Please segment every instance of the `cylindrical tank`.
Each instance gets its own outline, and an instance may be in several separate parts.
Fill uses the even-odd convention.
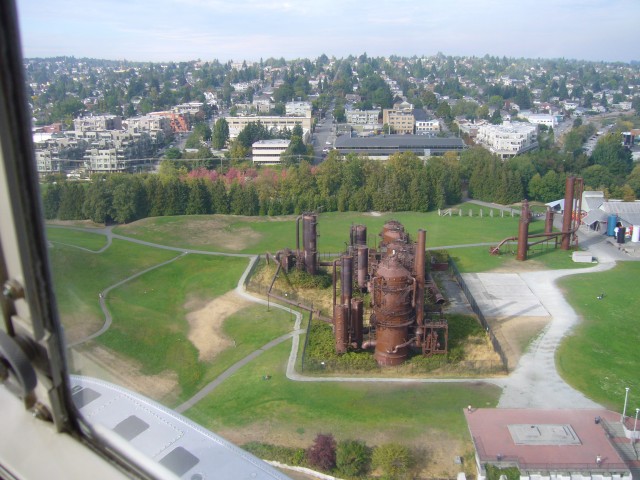
[[[353,269],[353,257],[345,255],[346,256],[342,256],[341,263],[341,303],[344,305],[349,305],[352,297]]]
[[[317,273],[317,214],[313,213],[306,213],[302,215],[303,225],[303,239],[304,257],[305,269],[309,274],[314,275]]]
[[[355,245],[366,245],[367,243],[367,227],[364,225],[356,225],[355,228]]]
[[[372,297],[373,309],[376,320],[376,347],[374,357],[380,366],[401,364],[406,358],[407,354],[408,327],[414,322],[414,311],[415,281],[408,270],[403,267],[395,255],[381,260],[376,276],[373,280],[373,291]]]
[[[635,243],[639,242],[640,240],[640,226],[638,225],[633,225],[632,230],[632,234],[631,241]]]
[[[617,215],[610,215],[608,216],[607,231],[607,236],[611,237],[615,236],[615,228],[618,222]]]
[[[404,226],[399,222],[395,220],[390,220],[384,224],[383,229],[381,235],[382,238],[381,245],[388,245],[394,242],[406,242],[406,235],[404,231]]]
[[[358,287],[361,291],[365,291],[366,287],[367,278],[368,272],[368,264],[369,250],[366,245],[358,245],[357,250],[357,283]]]
[[[341,354],[347,352],[348,333],[347,329],[346,316],[345,314],[348,307],[341,305],[334,305],[334,332],[336,353]]]
[[[530,214],[528,202],[526,199],[522,203],[522,207],[519,225],[516,260],[523,261],[527,260],[528,240],[528,231],[530,219]]]

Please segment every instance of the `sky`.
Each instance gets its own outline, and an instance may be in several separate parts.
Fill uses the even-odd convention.
[[[488,55],[533,58],[561,58],[600,61],[628,61],[640,59],[640,0],[53,0],[17,0],[24,57],[68,56],[137,61],[242,60],[255,61],[268,58],[315,58],[322,54],[339,58],[365,53],[369,56],[403,56],[444,54],[458,56],[481,56]]]

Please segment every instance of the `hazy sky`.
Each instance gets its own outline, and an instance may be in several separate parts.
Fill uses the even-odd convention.
[[[640,0],[285,0],[17,0],[25,57],[69,56],[146,61],[185,60],[258,60],[262,57],[314,58],[323,53],[338,57],[366,53],[370,56],[436,54],[482,56],[486,54],[517,57],[570,58],[593,60],[627,61],[640,59]]]

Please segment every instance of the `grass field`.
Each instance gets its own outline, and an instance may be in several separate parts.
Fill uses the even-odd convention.
[[[48,240],[54,243],[59,243],[69,245],[73,245],[95,251],[99,250],[106,245],[107,241],[106,237],[100,234],[84,232],[76,230],[62,228],[48,227],[46,232]]]
[[[128,242],[114,240],[110,248],[98,255],[65,245],[56,244],[49,252],[54,278],[54,285],[58,307],[67,338],[73,340],[97,331],[102,325],[104,318],[100,309],[98,294],[106,288],[125,278],[149,267],[175,257],[175,252],[145,247]],[[90,234],[69,230],[65,238],[69,244],[82,244],[88,235],[104,239],[104,236]],[[53,229],[54,233],[59,229]]]
[[[572,276],[561,280],[560,285],[567,293],[567,300],[582,317],[582,321],[570,337],[563,342],[556,355],[558,370],[566,381],[596,401],[614,410],[621,411],[624,401],[625,387],[630,387],[629,405],[633,412],[640,404],[640,358],[638,354],[640,335],[637,318],[640,307],[640,298],[635,290],[640,273],[640,262],[621,262],[613,269],[605,272]],[[602,300],[596,299],[603,291],[605,295]]]
[[[359,438],[371,444],[395,441],[414,444],[427,441],[433,434],[441,435],[443,441],[450,439],[465,440],[468,434],[461,410],[470,403],[486,407],[495,406],[499,393],[496,387],[479,384],[446,384],[442,385],[329,383],[291,382],[285,377],[285,365],[291,346],[287,342],[261,355],[259,362],[253,362],[226,381],[210,396],[188,411],[188,415],[199,423],[236,441],[250,438],[288,445],[300,444],[308,446],[318,432],[331,433],[338,439]],[[270,381],[262,380],[265,374],[271,375]]]
[[[214,393],[187,412],[190,417],[237,442],[259,439],[276,443],[308,446],[317,432],[332,433],[338,438],[361,438],[372,444],[396,441],[414,444],[470,445],[462,411],[466,405],[495,406],[500,393],[498,388],[477,384],[414,385],[410,384],[354,384],[291,382],[283,374],[291,346],[290,340],[262,354],[219,386]],[[176,372],[180,391],[169,403],[171,407],[184,400],[231,365],[274,338],[290,330],[292,319],[288,312],[256,306],[244,307],[224,320],[223,333],[235,343],[219,353],[212,362],[199,360],[197,347],[188,339],[189,325],[185,318],[191,301],[200,306],[234,288],[248,260],[189,254],[159,269],[150,272],[113,290],[106,299],[114,317],[113,327],[97,341],[140,365],[143,374],[153,375],[168,370]],[[625,386],[631,387],[630,406],[640,403],[638,375],[639,360],[633,353],[640,339],[634,320],[640,301],[629,292],[640,272],[640,264],[625,263],[608,272],[572,276],[561,283],[574,307],[585,319],[557,353],[558,368],[569,383],[595,400],[617,410],[621,409]],[[97,294],[109,286],[148,267],[176,257],[176,253],[117,240],[102,254],[89,253],[60,243],[97,250],[104,245],[104,236],[68,230],[48,229],[54,246],[50,251],[59,306],[69,335],[83,336],[98,329],[103,321]],[[204,250],[261,253],[295,246],[295,217],[280,218],[215,216],[153,218],[116,228],[118,233],[166,245]],[[484,218],[464,216],[440,217],[435,213],[401,213],[377,216],[352,213],[319,215],[319,251],[332,252],[342,251],[352,223],[366,223],[371,245],[386,220],[399,219],[413,236],[418,228],[427,229],[427,247],[498,241],[517,232],[518,217],[489,217],[486,209]],[[534,251],[524,264],[513,259],[513,255],[490,256],[487,246],[449,249],[461,271],[472,272],[522,267],[538,269],[588,266],[571,262],[569,253],[560,250]],[[536,233],[543,230],[543,222],[532,222],[529,232]],[[607,294],[602,301],[595,299],[602,290]]]
[[[244,253],[255,253],[274,252],[285,247],[295,248],[295,216],[279,217],[239,217],[218,215],[207,216],[155,217],[116,227],[116,233],[144,240],[178,247],[214,251]],[[406,212],[383,214],[376,216],[360,213],[324,213],[318,217],[318,248],[320,252],[335,253],[343,250],[349,239],[350,226],[357,223],[367,225],[369,243],[372,247],[379,242],[378,234],[387,220],[395,219],[403,223],[406,229],[414,238],[419,227],[427,230],[427,246],[431,247],[489,242],[497,242],[506,237],[517,235],[518,217],[501,217],[496,213],[493,219],[487,215],[489,210],[485,209],[484,217],[438,216],[437,212],[422,213]],[[530,233],[543,232],[545,222],[537,221],[530,225]],[[475,216],[479,209],[475,205]]]
[[[452,257],[461,273],[484,272],[501,269],[526,271],[526,270],[588,268],[594,265],[587,263],[576,263],[572,261],[571,252],[559,249],[555,249],[552,242],[549,247],[537,246],[530,251],[526,262],[517,261],[515,257],[515,245],[501,247],[501,255],[490,255],[488,246],[474,247],[452,248],[448,250],[448,254]]]

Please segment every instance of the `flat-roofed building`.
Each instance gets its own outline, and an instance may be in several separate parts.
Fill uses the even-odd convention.
[[[287,102],[285,105],[285,112],[287,116],[311,117],[312,107],[311,102],[301,102]]]
[[[379,113],[381,112],[378,110],[368,110],[350,109],[345,112],[346,118],[346,123],[353,125],[378,125]]]
[[[114,115],[99,115],[95,116],[79,117],[74,120],[74,128],[76,131],[95,130],[118,130],[122,129],[122,118]]]
[[[631,467],[623,457],[622,450],[616,446],[619,442],[623,449],[629,445],[629,439],[624,437],[629,430],[620,421],[620,414],[602,409],[551,410],[547,409],[489,409],[472,407],[465,409],[464,413],[475,450],[475,460],[478,480],[485,480],[487,476],[487,466],[502,468],[514,467],[520,470],[520,480],[632,480]]]
[[[415,118],[412,110],[390,109],[383,109],[383,124],[389,126],[396,134],[414,134]]]
[[[476,140],[493,153],[500,156],[503,159],[509,158],[533,149],[538,146],[537,137],[537,125],[522,123],[506,123],[502,125],[483,125],[478,128]]]
[[[241,131],[251,122],[255,123],[260,122],[266,128],[270,130],[283,131],[285,128],[291,131],[297,125],[301,125],[306,140],[311,130],[311,117],[273,116],[240,116],[242,117],[227,116],[225,118],[229,126],[229,134],[231,139],[236,138]]]
[[[252,158],[254,164],[267,165],[272,165],[281,163],[281,154],[286,151],[290,143],[290,140],[282,139],[272,139],[270,140],[260,140],[252,144]]]
[[[351,153],[365,155],[372,159],[386,160],[391,154],[402,152],[412,152],[421,157],[439,156],[449,151],[459,152],[467,148],[462,139],[458,138],[435,138],[422,135],[381,135],[370,137],[362,137],[352,138],[345,135],[337,138],[334,147],[340,154],[345,155]]]

